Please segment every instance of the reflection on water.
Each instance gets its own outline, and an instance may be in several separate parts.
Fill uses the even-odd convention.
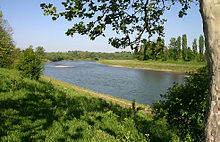
[[[138,102],[142,104],[147,104],[151,105],[160,99],[160,94],[166,92],[167,88],[172,86],[173,82],[183,83],[184,75],[166,72],[153,71],[134,69],[122,68],[112,67],[104,65],[89,61],[60,61],[62,62],[46,63],[45,68],[44,75],[66,82],[72,84],[106,94],[125,99],[132,101],[134,98]],[[72,68],[55,68],[55,66],[69,66]]]

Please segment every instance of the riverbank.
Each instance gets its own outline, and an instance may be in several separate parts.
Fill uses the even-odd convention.
[[[147,61],[129,60],[100,60],[102,61],[97,61],[97,63],[103,64],[116,67],[121,67],[130,68],[141,69],[158,71],[162,71],[178,73],[194,72],[195,71],[199,68],[203,67],[207,64],[204,62],[192,62],[174,61]]]
[[[101,98],[106,100],[109,101],[113,102],[122,106],[125,107],[131,108],[132,102],[127,100],[122,99],[115,97],[105,94],[100,93],[84,88],[76,86],[72,84],[71,84],[58,80],[55,79],[47,76],[42,75],[41,78],[42,79],[46,81],[49,81],[50,83],[58,85],[67,87],[75,90],[78,91],[86,93],[89,93],[91,96]],[[144,109],[142,111],[147,113],[151,113],[152,109],[151,110],[150,106],[136,103],[136,107],[140,107]]]

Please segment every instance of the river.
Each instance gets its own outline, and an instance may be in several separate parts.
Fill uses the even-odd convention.
[[[146,105],[151,105],[157,101],[161,99],[160,94],[166,93],[168,88],[172,86],[174,82],[183,83],[184,75],[175,73],[168,72],[154,71],[137,69],[133,69],[114,67],[109,66],[101,64],[91,61],[59,61],[61,62],[44,63],[45,69],[43,73],[44,75],[78,86],[113,96],[132,101],[134,98],[138,103]],[[57,68],[54,66],[69,66],[69,68]]]

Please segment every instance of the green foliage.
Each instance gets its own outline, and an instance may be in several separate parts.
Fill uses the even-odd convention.
[[[195,59],[196,54],[194,54],[192,50],[191,51],[190,47],[188,47],[185,52],[186,54],[185,62],[186,61],[191,61]]]
[[[45,50],[42,46],[38,46],[37,48],[36,46],[36,51],[35,51],[42,59],[45,58]]]
[[[45,58],[50,61],[54,62],[63,60],[64,58],[60,52],[54,53],[56,52],[51,52],[53,53],[46,53],[46,54]]]
[[[13,54],[15,46],[14,47],[14,42],[12,38],[12,30],[7,21],[8,20],[3,19],[3,15],[1,11],[0,12],[0,67],[10,67],[13,63],[15,59]]]
[[[187,43],[187,37],[185,33],[183,36],[182,34],[182,58],[185,62],[187,59],[187,46],[188,48]]]
[[[143,142],[151,140],[153,142],[166,142],[178,139],[173,131],[169,130],[166,126],[166,121],[162,120],[153,120],[152,115],[138,112],[134,118],[130,117],[130,109],[118,105],[93,96],[87,93],[74,90],[63,86],[59,86],[40,79],[38,81],[27,78],[20,77],[18,71],[0,68],[0,141],[4,142],[9,141],[127,141],[138,141]]]
[[[172,37],[170,40],[169,48],[168,53],[168,57],[174,60],[177,60],[178,58],[178,51],[177,42],[176,38]]]
[[[181,61],[181,60],[189,62],[189,61],[200,62],[204,62],[205,56],[206,55],[202,55],[202,56],[197,53],[197,46],[196,39],[194,39],[192,49],[189,47],[187,47],[187,39],[186,34],[184,34],[181,42],[181,38],[179,35],[177,39],[175,37],[171,37],[170,42],[167,49],[165,45],[164,44],[164,40],[158,40],[155,42],[150,42],[144,39],[141,46],[139,52],[137,48],[135,51],[135,58],[139,60],[157,60],[168,61],[166,60],[173,61]],[[181,44],[182,42],[182,50],[181,48]]]
[[[150,60],[148,59],[156,60],[163,59],[164,57],[164,52],[165,48],[166,48],[164,44],[164,40],[160,38],[158,38],[155,42],[151,42],[144,40],[143,41],[143,45],[141,45],[141,47],[140,51],[135,53],[136,55],[135,57],[139,60]]]
[[[201,34],[200,36],[199,39],[199,49],[200,61],[204,61],[205,59],[203,55],[205,54],[203,54],[204,52],[204,38]]]
[[[196,56],[197,52],[197,41],[196,37],[193,41],[192,47],[193,51],[193,52]]]
[[[181,139],[187,141],[201,141],[202,136],[204,128],[204,122],[206,107],[208,91],[209,82],[208,79],[208,71],[207,67],[206,67],[199,69],[198,72],[193,74],[189,77],[185,79],[185,83],[182,85],[178,84],[174,84],[173,88],[168,89],[167,93],[161,96],[166,99],[160,101],[153,106],[157,118],[161,118],[165,117],[172,128],[176,128],[176,130]]]
[[[45,58],[50,61],[55,62],[55,61],[68,60],[100,60],[104,59],[113,60],[130,60],[135,58],[131,52],[121,52],[109,53],[93,52],[73,51],[69,51],[67,52],[48,52],[44,53],[46,54]]]
[[[177,40],[177,44],[178,56],[178,60],[181,59],[181,36],[178,36]]]
[[[52,16],[52,20],[56,20],[61,17],[64,17],[66,20],[74,22],[73,27],[67,30],[66,34],[69,36],[72,36],[76,33],[83,35],[88,35],[92,41],[99,36],[105,36],[104,32],[109,26],[117,35],[118,33],[119,37],[113,37],[109,39],[109,43],[113,46],[117,48],[124,48],[131,45],[131,49],[137,48],[142,40],[142,36],[147,36],[149,40],[149,38],[156,34],[160,37],[164,35],[164,28],[163,26],[166,21],[162,16],[165,10],[169,10],[171,6],[178,2],[182,5],[182,7],[179,12],[179,17],[183,17],[186,13],[186,10],[190,8],[189,4],[193,1],[183,0],[168,2],[164,2],[157,0],[148,0],[144,1],[136,0],[132,1],[128,0],[103,0],[99,1],[77,0],[78,1],[63,0],[61,3],[63,7],[64,11],[58,12],[57,8],[52,4],[47,4],[43,3],[40,5],[44,12],[44,15],[48,15]]]
[[[136,0],[132,2],[128,0],[114,0],[96,1],[96,2],[84,0],[80,0],[76,1],[69,1],[61,2],[65,10],[61,12],[57,12],[57,9],[51,4],[40,4],[43,10],[45,15],[51,15],[53,20],[63,16],[66,20],[74,22],[73,27],[67,30],[66,34],[72,36],[76,33],[83,35],[88,35],[92,41],[99,36],[105,36],[104,30],[106,30],[107,26],[111,26],[113,31],[117,34],[121,35],[118,37],[113,37],[109,39],[109,43],[113,46],[117,48],[124,48],[127,46],[131,46],[133,50],[133,46],[137,46],[141,40],[141,36],[145,33],[147,33],[149,38],[156,34],[163,36],[163,25],[166,20],[161,17],[167,7],[160,4],[156,1],[142,1]],[[132,39],[134,34],[136,34],[136,38]],[[131,13],[126,11],[132,11]],[[80,20],[74,20],[78,18]]]
[[[17,64],[17,69],[21,71],[21,74],[25,77],[29,77],[29,78],[38,80],[43,70],[43,64],[41,58],[38,54],[39,53],[34,52],[32,48],[30,48],[32,47],[28,48],[22,51],[22,53]]]
[[[130,114],[132,118],[135,117],[136,117],[136,115],[138,112],[139,111],[144,109],[141,107],[136,107],[135,100],[135,98],[132,102],[131,113],[132,114]]]

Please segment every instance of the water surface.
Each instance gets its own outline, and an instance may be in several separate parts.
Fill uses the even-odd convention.
[[[62,62],[45,63],[45,69],[43,73],[44,75],[72,84],[92,90],[102,93],[111,95],[120,98],[132,101],[134,99],[139,103],[147,105],[151,105],[157,101],[161,99],[159,94],[164,94],[168,88],[172,86],[173,82],[183,83],[184,77],[182,74],[171,73],[169,72],[152,71],[137,69],[133,69],[114,67],[109,66],[90,61],[60,61]],[[69,68],[55,68],[55,66],[69,66]]]

